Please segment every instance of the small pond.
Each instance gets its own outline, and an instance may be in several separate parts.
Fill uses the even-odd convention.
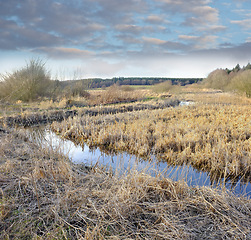
[[[244,183],[239,180],[238,182],[228,181],[223,183],[219,181],[215,181],[211,180],[209,174],[206,172],[199,171],[190,166],[185,165],[181,166],[170,166],[165,162],[159,162],[153,157],[148,161],[144,160],[132,155],[125,153],[111,154],[107,154],[101,151],[99,148],[91,149],[85,144],[83,146],[77,145],[72,141],[62,138],[51,131],[47,128],[43,128],[29,128],[28,130],[31,137],[43,145],[51,147],[60,151],[69,157],[75,164],[84,164],[88,166],[93,166],[95,165],[104,166],[107,170],[118,171],[119,174],[123,174],[127,172],[131,169],[135,169],[139,171],[144,170],[153,176],[160,175],[164,177],[168,177],[174,180],[183,180],[187,182],[189,186],[193,186],[197,185],[202,186],[212,186],[217,187],[224,186],[229,189],[230,189],[236,194],[243,194],[249,197],[251,196],[251,183]]]

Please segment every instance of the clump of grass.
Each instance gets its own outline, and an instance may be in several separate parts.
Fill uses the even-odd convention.
[[[126,91],[122,88],[119,86],[115,84],[116,85],[113,85],[104,90],[98,92],[98,94],[93,94],[91,97],[89,102],[91,105],[108,104],[123,102],[127,102],[139,100],[143,96],[142,93],[144,91]]]
[[[173,85],[171,80],[170,80],[157,84],[155,84],[152,88],[152,90],[154,93],[161,94],[165,93],[180,94],[180,93],[182,89],[183,88],[179,85]],[[161,96],[162,95],[158,96],[161,97]]]
[[[216,89],[210,89],[206,88],[205,89],[203,85],[198,85],[192,84],[194,85],[182,87],[182,92],[179,96],[180,99],[189,100],[202,103],[205,104],[218,104],[239,105],[250,105],[251,103],[251,99],[246,97],[242,95],[231,92],[223,92],[222,90]]]
[[[169,92],[174,86],[172,85],[172,81],[170,80],[168,81],[166,81],[162,83],[157,84],[153,86],[153,91],[157,93]]]
[[[0,229],[0,239],[7,239],[201,239],[205,238],[210,239],[249,239],[251,235],[250,217],[251,213],[251,204],[250,199],[235,196],[230,193],[208,188],[189,187],[183,182],[176,182],[158,177],[152,177],[142,172],[132,172],[127,175],[121,176],[105,173],[98,169],[87,170],[81,165],[75,165],[59,153],[48,148],[42,149],[31,143],[25,133],[19,132],[6,133],[0,132],[1,143],[0,150],[2,157],[0,167]]]

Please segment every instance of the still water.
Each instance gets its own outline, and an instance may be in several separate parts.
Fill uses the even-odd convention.
[[[189,186],[208,186],[221,187],[223,186],[231,190],[236,194],[243,194],[251,198],[251,186],[250,182],[244,183],[240,180],[236,182],[230,181],[223,182],[218,180],[214,181],[212,180],[207,172],[199,171],[188,165],[178,166],[171,166],[166,162],[159,162],[153,156],[149,159],[145,160],[139,158],[134,155],[126,154],[128,153],[108,154],[102,152],[99,148],[91,149],[85,143],[83,146],[77,145],[72,141],[62,138],[51,131],[47,128],[30,128],[28,131],[31,138],[44,146],[46,146],[58,150],[69,157],[75,164],[84,164],[91,167],[97,165],[101,166],[108,170],[116,171],[120,174],[124,174],[133,169],[146,172],[153,176],[159,175],[163,177],[168,177],[176,181],[183,180],[187,182]]]

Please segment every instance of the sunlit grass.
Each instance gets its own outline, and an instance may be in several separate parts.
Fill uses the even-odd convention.
[[[74,138],[80,143],[85,140],[90,146],[98,146],[104,149],[112,151],[124,151],[144,157],[153,154],[162,161],[166,161],[174,165],[190,164],[195,168],[204,170],[221,177],[229,177],[238,179],[239,177],[249,178],[251,170],[251,121],[250,117],[251,105],[205,104],[198,103],[187,107],[179,107],[156,110],[151,109],[144,109],[140,111],[112,113],[113,115],[104,115],[104,113],[93,116],[78,116],[60,123],[54,123],[51,128],[68,138]]]

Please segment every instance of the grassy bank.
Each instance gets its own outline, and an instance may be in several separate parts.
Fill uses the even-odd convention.
[[[189,187],[183,182],[173,182],[168,179],[153,178],[144,173],[134,172],[126,176],[119,176],[108,174],[97,168],[87,169],[83,166],[73,164],[61,154],[48,148],[43,149],[30,142],[25,132],[21,130],[11,132],[1,128],[0,135],[1,144],[0,149],[1,156],[0,171],[0,239],[7,239],[249,239],[251,235],[251,201],[243,197],[237,197],[228,192],[220,191],[205,187]]]

